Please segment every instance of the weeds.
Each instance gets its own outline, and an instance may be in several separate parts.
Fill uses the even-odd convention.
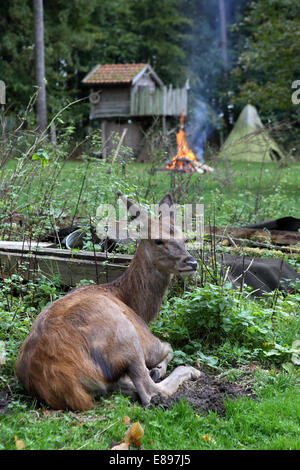
[[[259,300],[251,300],[245,296],[240,296],[237,291],[231,290],[230,286],[221,286],[208,283],[203,287],[193,288],[192,292],[186,292],[180,297],[174,297],[164,302],[159,319],[152,326],[152,331],[161,338],[169,341],[175,349],[181,351],[175,355],[175,363],[183,363],[188,359],[214,367],[234,366],[251,361],[258,361],[268,367],[272,364],[277,366],[290,359],[295,350],[292,345],[294,341],[300,337],[300,329],[299,308],[300,298],[299,294],[291,294],[284,296],[279,292],[275,309],[273,299],[274,293]]]

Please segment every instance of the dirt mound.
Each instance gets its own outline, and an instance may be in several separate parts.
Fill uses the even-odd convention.
[[[219,415],[223,415],[225,410],[224,403],[226,399],[234,400],[240,397],[245,397],[255,398],[255,395],[251,389],[250,383],[232,382],[226,381],[226,378],[219,376],[212,376],[202,373],[199,379],[195,381],[186,381],[171,398],[167,398],[161,395],[157,395],[151,399],[151,405],[163,407],[165,409],[171,408],[174,404],[178,403],[181,399],[186,400],[191,408],[198,413],[205,414],[209,412],[210,410],[219,414]]]

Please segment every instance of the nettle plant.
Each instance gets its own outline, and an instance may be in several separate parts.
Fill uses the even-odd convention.
[[[242,293],[231,289],[230,284],[222,286],[208,283],[203,287],[196,287],[190,292],[184,292],[181,297],[172,297],[164,303],[158,319],[151,327],[155,334],[169,341],[175,349],[175,362],[179,363],[188,356],[191,361],[197,361],[213,367],[217,367],[226,363],[232,365],[249,361],[256,361],[271,362],[278,365],[290,360],[291,356],[297,352],[293,345],[295,340],[300,337],[299,327],[300,322],[297,310],[300,299],[300,293],[286,295],[276,292],[276,304],[274,305],[274,293],[269,294],[260,299],[250,299],[247,289]]]

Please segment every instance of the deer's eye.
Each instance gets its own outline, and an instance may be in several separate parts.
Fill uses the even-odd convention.
[[[156,245],[163,245],[163,241],[159,239],[155,239],[157,240],[154,240]]]

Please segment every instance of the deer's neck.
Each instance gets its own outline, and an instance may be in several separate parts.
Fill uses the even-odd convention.
[[[122,276],[112,283],[113,290],[118,297],[131,308],[148,323],[156,317],[160,309],[162,302],[170,281],[170,275],[161,272],[154,267],[151,261],[147,248],[146,243],[142,240],[139,245],[135,254],[127,270]]]

